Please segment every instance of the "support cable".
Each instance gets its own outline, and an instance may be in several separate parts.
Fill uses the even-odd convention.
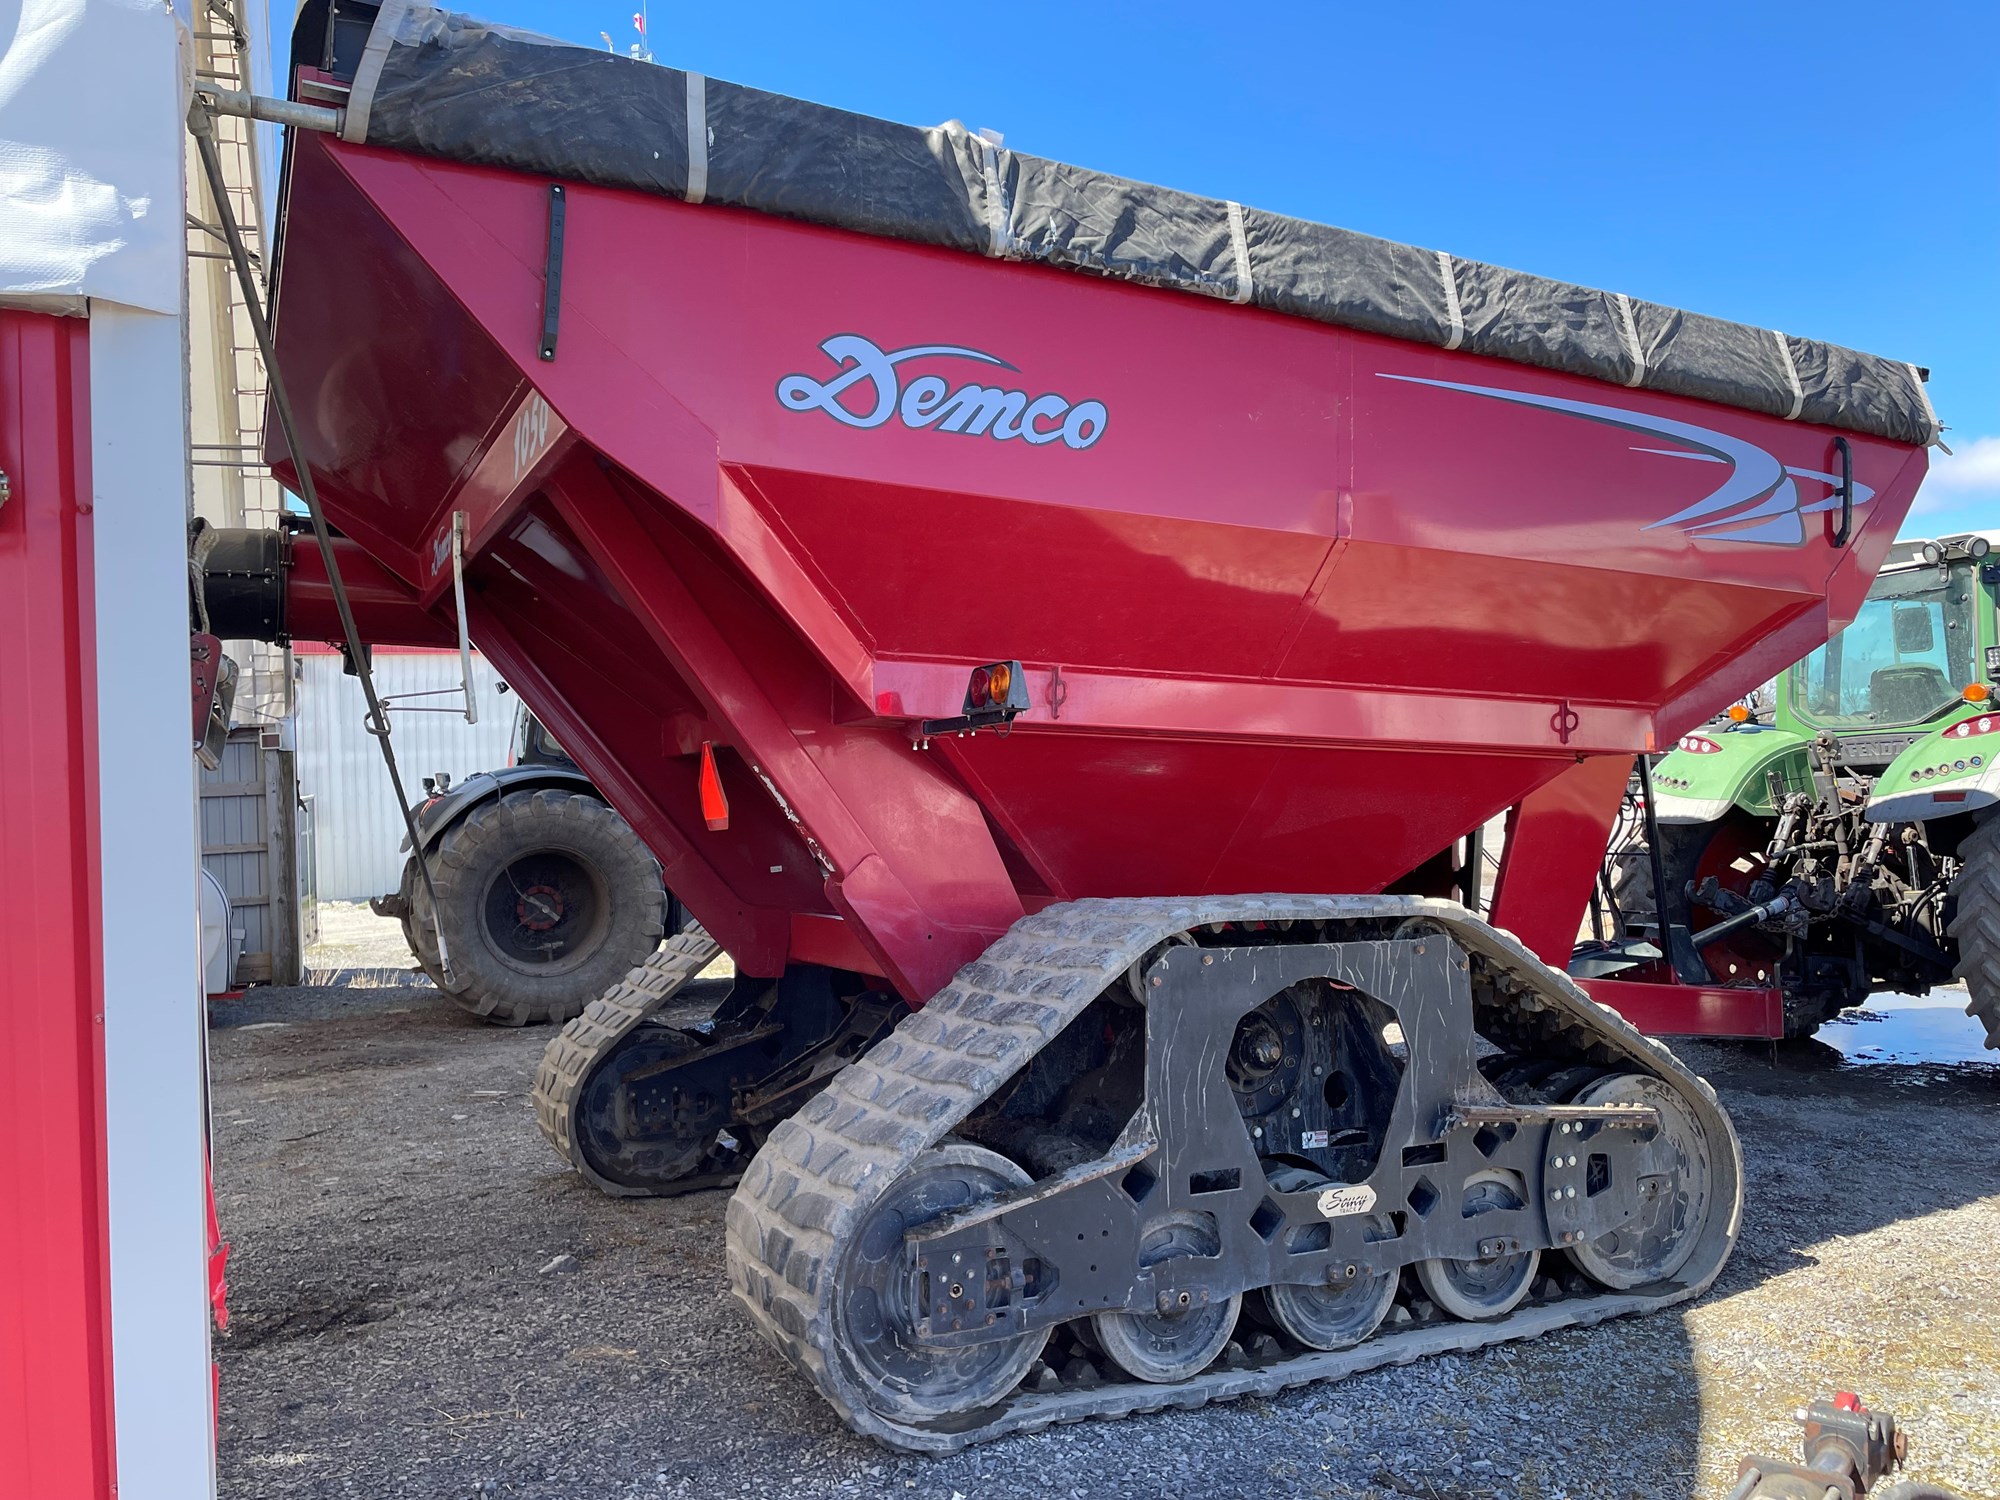
[[[433,881],[391,744],[389,718],[375,689],[368,655],[362,642],[317,494],[311,468],[299,441],[287,390],[278,366],[268,319],[256,286],[250,260],[231,205],[214,134],[211,106],[198,95],[189,111],[188,126],[193,134],[264,364],[272,408],[297,471],[299,495],[306,506],[344,634],[347,652],[361,683],[368,709],[365,727],[378,741],[410,842],[411,853],[430,904],[442,978],[449,983],[453,971]]]

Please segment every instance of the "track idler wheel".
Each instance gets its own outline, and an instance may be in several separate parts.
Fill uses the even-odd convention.
[[[1527,1295],[1539,1266],[1540,1251],[1530,1250],[1484,1257],[1456,1259],[1443,1258],[1420,1261],[1414,1267],[1417,1279],[1426,1296],[1446,1313],[1463,1320],[1482,1321],[1497,1318],[1514,1309]],[[1464,1216],[1471,1220],[1492,1211],[1526,1207],[1515,1175],[1499,1169],[1476,1172],[1465,1181],[1461,1203]]]
[[[1158,1276],[1157,1309],[1149,1312],[1124,1311],[1097,1313],[1091,1320],[1092,1334],[1105,1355],[1130,1376],[1152,1383],[1173,1383],[1197,1376],[1221,1354],[1233,1333],[1243,1299],[1240,1293],[1219,1301],[1201,1299],[1200,1294],[1173,1287],[1171,1273]],[[1167,1266],[1179,1259],[1216,1256],[1222,1248],[1214,1220],[1202,1213],[1178,1212],[1160,1219],[1140,1238],[1139,1269]]]
[[[926,1422],[992,1406],[1020,1384],[1050,1338],[1047,1327],[1011,1338],[952,1348],[926,1347],[913,1336],[923,1314],[924,1276],[909,1269],[905,1237],[909,1230],[1031,1183],[1030,1175],[1006,1157],[969,1143],[952,1141],[923,1152],[867,1212],[839,1269],[832,1327],[835,1350],[855,1387],[884,1416],[897,1422]],[[941,1282],[948,1270],[930,1278]]]
[[[1634,1219],[1594,1240],[1573,1244],[1566,1252],[1583,1273],[1609,1289],[1628,1290],[1667,1280],[1683,1267],[1703,1234],[1715,1200],[1711,1146],[1695,1114],[1680,1091],[1659,1080],[1639,1074],[1617,1074],[1601,1078],[1578,1093],[1572,1102],[1585,1105],[1640,1104],[1656,1108],[1661,1122],[1655,1135],[1640,1148],[1639,1182],[1640,1212]]]

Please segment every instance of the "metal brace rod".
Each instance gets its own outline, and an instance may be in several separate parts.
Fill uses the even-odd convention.
[[[453,574],[453,587],[459,636],[459,649],[465,722],[476,725],[478,718],[472,679],[471,652],[464,583],[464,549],[469,518],[467,512],[457,509],[451,516],[451,554]]]
[[[549,194],[542,327],[538,355],[543,362],[555,359],[559,327],[566,217],[566,195],[563,184],[550,185]]]
[[[1659,1112],[1654,1106],[1639,1104],[1563,1105],[1458,1103],[1449,1110],[1442,1123],[1446,1130],[1483,1125],[1563,1123],[1572,1125],[1591,1123],[1609,1126],[1644,1128],[1657,1126],[1660,1122]]]
[[[271,98],[222,87],[212,82],[198,81],[193,89],[200,102],[212,112],[338,135],[344,128],[344,110]],[[217,184],[218,194],[227,188]]]

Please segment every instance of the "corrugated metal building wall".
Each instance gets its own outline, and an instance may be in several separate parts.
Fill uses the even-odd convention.
[[[295,779],[296,757],[282,747],[282,731],[253,725],[232,728],[216,768],[199,770],[202,863],[221,885],[230,902],[231,944],[240,938],[231,983],[268,982],[287,986],[300,982],[301,948],[316,939],[317,911],[310,908],[310,821],[299,802]]]
[[[358,900],[394,891],[401,876],[403,828],[377,742],[364,729],[365,702],[357,678],[344,674],[340,655],[303,649],[298,652],[297,769],[301,793],[313,800],[319,894],[324,900]],[[391,708],[393,742],[408,793],[420,799],[422,778],[444,771],[454,780],[506,764],[518,700],[498,691],[496,672],[478,655],[473,658],[478,724],[469,726],[458,711],[459,658],[455,652],[377,650],[372,660],[377,691],[386,698],[425,691],[439,694]],[[427,706],[452,712],[412,711]]]

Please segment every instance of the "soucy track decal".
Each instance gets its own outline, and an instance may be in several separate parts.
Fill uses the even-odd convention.
[[[1374,1207],[1377,1196],[1374,1188],[1365,1184],[1340,1186],[1323,1190],[1317,1198],[1317,1210],[1325,1219],[1367,1212]]]
[[[1639,453],[1728,465],[1731,473],[1703,499],[1644,528],[1676,527],[1694,539],[1795,546],[1806,541],[1805,516],[1839,508],[1839,475],[1784,464],[1754,443],[1703,427],[1629,409],[1513,390],[1377,372],[1379,378],[1436,387],[1515,404],[1541,408],[1683,444],[1677,448],[1634,448]],[[1873,498],[1875,491],[1857,480],[1853,485],[1853,505],[1857,510]],[[1800,482],[1824,487],[1827,493],[1809,501],[1800,492]]]
[[[1109,415],[1103,403],[1093,399],[1073,403],[1052,392],[1031,398],[1026,391],[970,382],[955,387],[934,372],[917,375],[904,384],[900,367],[914,360],[967,360],[1015,373],[1017,368],[995,355],[963,346],[922,344],[888,352],[860,335],[842,334],[825,339],[818,348],[842,368],[823,381],[804,374],[789,374],[777,383],[777,398],[784,407],[795,412],[820,411],[845,426],[871,430],[896,419],[905,427],[1010,441],[1017,438],[1034,447],[1058,442],[1073,451],[1090,448],[1104,435]]]

